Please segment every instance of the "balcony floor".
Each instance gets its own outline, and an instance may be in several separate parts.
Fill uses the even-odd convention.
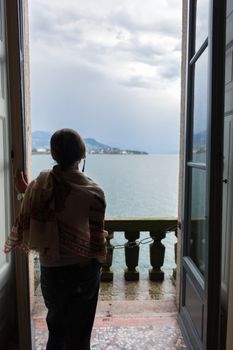
[[[175,304],[175,288],[170,277],[166,277],[164,282],[160,283],[156,282],[150,282],[146,275],[141,277],[139,282],[125,282],[123,276],[117,274],[114,278],[114,283],[101,283],[100,295],[92,337],[92,350],[123,350],[127,349],[132,350],[173,350],[187,349],[184,343],[177,321],[177,312]],[[44,350],[47,337],[47,332],[45,320],[46,312],[40,293],[40,289],[38,289],[33,311],[32,316],[34,332],[35,350]]]

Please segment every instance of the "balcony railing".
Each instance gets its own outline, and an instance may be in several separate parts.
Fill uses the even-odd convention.
[[[115,267],[112,267],[114,250],[118,248],[124,248],[125,261],[122,261],[122,264],[125,268],[124,276],[126,281],[135,281],[139,280],[140,271],[138,271],[138,266],[140,251],[140,242],[144,244],[149,242],[149,260],[151,267],[149,270],[149,278],[153,281],[162,281],[164,278],[164,271],[163,271],[165,252],[165,247],[162,241],[166,236],[167,233],[172,232],[177,233],[177,219],[171,218],[107,218],[105,221],[105,228],[109,234],[107,238],[107,257],[106,262],[103,266],[101,280],[104,282],[110,282],[113,280]],[[38,254],[34,258],[34,273],[35,291],[38,286],[40,281],[40,267]],[[120,247],[112,244],[111,240],[114,238],[114,234],[119,232],[124,236],[126,243],[120,245]],[[174,245],[175,264],[176,262],[177,242]],[[145,238],[140,234],[143,232],[148,232],[148,236]],[[176,278],[176,269],[173,269],[173,277]]]
[[[149,278],[153,281],[162,281],[164,278],[164,272],[162,268],[164,264],[165,248],[164,244],[162,242],[168,232],[173,232],[177,233],[177,220],[173,218],[115,218],[111,219],[109,218],[105,220],[105,227],[109,234],[107,240],[107,259],[102,270],[102,281],[109,282],[113,280],[114,273],[112,269],[113,256],[115,248],[123,248],[125,253],[125,262],[126,268],[124,274],[125,280],[130,281],[139,280],[139,272],[137,268],[138,266],[140,250],[140,243],[149,243],[149,252],[151,268],[149,270]],[[122,232],[127,242],[119,247],[120,246],[114,246],[111,242],[116,232]],[[141,232],[149,232],[148,237],[143,239],[143,242],[140,241]],[[174,247],[175,251],[175,263],[176,261],[176,255],[177,243]],[[175,278],[175,269],[173,272]]]

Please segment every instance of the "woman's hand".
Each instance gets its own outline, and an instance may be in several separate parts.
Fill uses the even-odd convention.
[[[28,178],[26,174],[21,170],[19,169],[17,169],[14,178],[14,184],[15,188],[18,193],[25,193],[26,190],[28,186]]]

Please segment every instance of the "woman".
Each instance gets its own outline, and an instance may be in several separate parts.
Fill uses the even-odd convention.
[[[85,158],[85,145],[81,137],[76,131],[69,129],[63,129],[54,133],[50,141],[52,158],[58,163],[52,170],[44,171],[33,181],[27,186],[27,180],[22,173],[14,180],[19,191],[26,189],[19,216],[4,249],[7,253],[18,246],[28,252],[31,250],[38,251],[40,256],[41,270],[41,289],[48,312],[46,318],[49,334],[46,350],[89,350],[91,333],[93,325],[99,289],[100,273],[101,264],[105,261],[106,255],[105,237],[107,233],[104,229],[105,200],[103,191],[99,186],[79,170],[80,161]]]

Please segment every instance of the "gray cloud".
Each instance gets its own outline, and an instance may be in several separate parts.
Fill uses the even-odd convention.
[[[140,77],[135,77],[137,76],[130,78],[129,80],[123,81],[122,80],[121,84],[127,87],[140,88],[151,88],[151,82],[144,80]]]
[[[63,126],[76,127],[86,137],[95,137],[104,143],[108,143],[114,146],[138,148],[140,141],[140,148],[152,152],[178,150],[180,49],[180,12],[176,10],[181,1],[176,0],[160,1],[161,9],[155,9],[154,0],[147,0],[148,8],[143,10],[142,16],[137,16],[140,11],[141,1],[135,0],[101,0],[97,1],[85,0],[76,2],[69,0],[30,0],[31,83],[32,109],[32,129],[47,129],[52,131]],[[170,140],[167,145],[164,139]],[[168,3],[170,11],[166,11]],[[174,137],[174,130],[178,131]]]
[[[142,21],[137,16],[133,17],[131,13],[127,12],[122,8],[116,12],[111,15],[110,19],[113,24],[127,29],[133,31],[133,32],[138,31],[151,31],[159,33],[163,35],[175,37],[180,36],[181,26],[180,18],[169,16],[170,12],[163,13],[167,15],[163,18],[161,18],[159,13],[157,17],[155,12],[154,21]]]

